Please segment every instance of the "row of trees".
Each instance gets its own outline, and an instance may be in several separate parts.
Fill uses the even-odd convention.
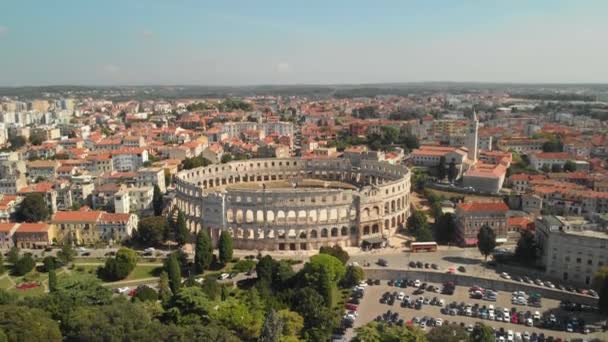
[[[190,242],[192,238],[190,231],[188,229],[184,213],[179,210],[173,213],[167,218],[160,216],[145,217],[139,221],[137,230],[132,237],[132,242],[137,245],[148,247],[160,247],[167,241],[175,241],[180,246]]]

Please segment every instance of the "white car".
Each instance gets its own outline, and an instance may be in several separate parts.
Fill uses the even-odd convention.
[[[444,299],[440,299],[438,303],[438,306],[442,307],[446,304],[445,303]]]
[[[128,287],[120,287],[115,290],[120,294],[123,294],[128,292],[131,289]]]
[[[501,342],[505,342],[505,338],[503,336],[499,336],[496,340],[496,341]]]
[[[229,274],[227,273],[223,273],[217,278],[220,280],[224,280],[228,278],[229,276]]]
[[[531,337],[530,333],[528,331],[524,331],[522,335],[522,339],[525,341],[529,341]]]
[[[527,318],[525,321],[526,326],[531,326],[529,327],[533,326],[533,322],[532,318]]]
[[[521,342],[522,340],[522,336],[520,332],[515,332],[514,338],[516,342]]]
[[[421,329],[425,329],[426,327],[426,323],[425,321],[421,321],[419,325],[419,326]]]
[[[79,247],[78,250],[80,252],[87,252],[87,249],[83,247]]]
[[[533,319],[535,320],[539,320],[541,319],[541,315],[539,311],[535,311],[533,315]]]
[[[438,327],[443,325],[443,321],[442,318],[436,318],[435,321],[435,326],[437,326]]]
[[[523,291],[515,291],[512,293],[512,297],[522,297],[526,298],[527,296],[527,294]]]
[[[402,300],[403,300],[405,296],[404,292],[399,292],[398,297],[397,295],[397,300],[401,301]]]
[[[506,279],[510,280],[511,278],[509,274],[505,272],[503,272],[499,275],[504,279]]]
[[[474,329],[472,324],[469,324],[466,328],[467,332],[471,333],[473,330]]]
[[[495,315],[494,310],[489,310],[488,313],[488,319],[491,320],[495,320]]]
[[[366,281],[362,281],[357,285],[360,287],[364,288],[368,286],[367,282]]]
[[[512,330],[508,330],[507,333],[507,341],[513,341],[514,339],[514,334]]]
[[[147,253],[151,253],[155,251],[155,248],[153,247],[149,247],[143,250],[145,251],[143,252]]]
[[[416,279],[414,282],[414,287],[420,287],[421,283],[420,280]]]
[[[351,311],[348,311],[347,315],[351,315],[355,317],[358,317],[358,315],[357,311],[349,310]]]

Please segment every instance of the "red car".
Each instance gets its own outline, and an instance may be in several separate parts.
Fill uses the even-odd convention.
[[[517,314],[512,314],[511,317],[511,323],[516,324],[518,323],[518,318]]]
[[[345,304],[345,308],[349,310],[356,311],[358,310],[358,306],[350,303],[346,303],[348,304]]]

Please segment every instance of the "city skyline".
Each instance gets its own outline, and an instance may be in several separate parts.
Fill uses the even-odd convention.
[[[537,1],[532,4],[522,1],[487,3],[434,1],[430,3],[383,1],[381,6],[363,1],[307,2],[306,6],[269,1],[262,4],[237,1],[210,4],[185,0],[173,2],[151,1],[105,2],[85,5],[76,1],[64,1],[52,7],[33,1],[5,4],[2,12],[21,15],[0,16],[0,46],[4,52],[0,66],[0,86],[47,85],[133,85],[166,84],[223,86],[301,84],[355,84],[433,82],[546,83],[603,83],[608,81],[608,70],[602,68],[608,49],[598,43],[608,32],[608,25],[601,16],[608,5],[599,1],[576,3],[569,1]]]

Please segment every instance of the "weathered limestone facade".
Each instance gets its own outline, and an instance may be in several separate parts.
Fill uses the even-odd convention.
[[[191,231],[196,232],[206,228],[215,244],[222,230],[227,230],[233,235],[235,248],[266,250],[308,250],[337,244],[343,246],[358,246],[366,238],[391,236],[399,227],[404,225],[410,212],[410,173],[406,167],[370,160],[333,159],[309,160],[294,158],[279,159],[256,159],[209,166],[179,172],[176,178],[177,199],[176,204],[186,215]],[[299,182],[310,179],[321,180],[321,186],[298,186]],[[265,186],[280,181],[291,186],[277,187]],[[331,182],[347,185],[342,187],[331,186]]]

